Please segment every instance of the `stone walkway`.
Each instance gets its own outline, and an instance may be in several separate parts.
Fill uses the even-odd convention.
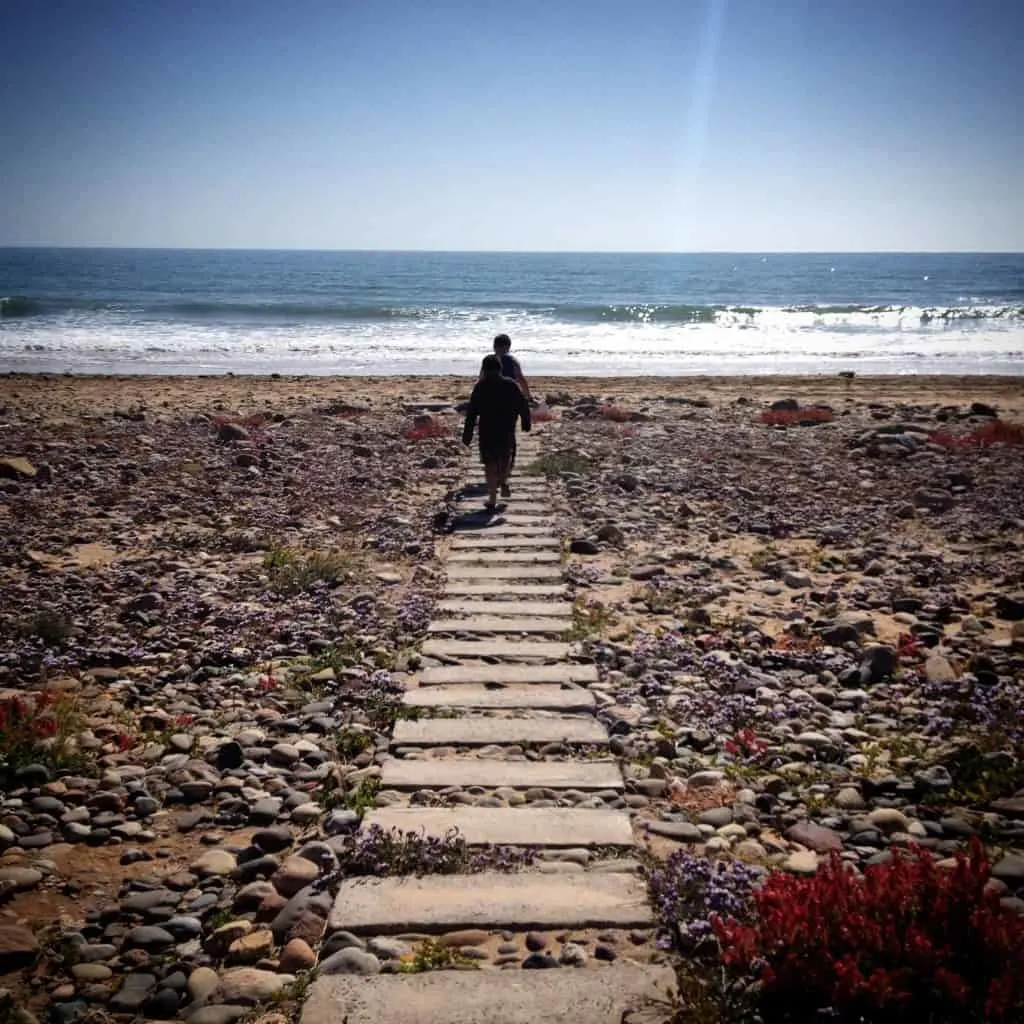
[[[573,621],[545,480],[516,473],[512,499],[496,518],[468,512],[458,524],[447,559],[447,586],[422,653],[440,664],[425,669],[404,695],[407,706],[431,710],[425,718],[398,721],[392,737],[393,757],[382,766],[381,789],[399,794],[456,787],[469,793],[496,790],[513,798],[494,806],[387,805],[366,813],[362,827],[381,826],[442,836],[455,827],[470,845],[492,844],[587,851],[587,857],[632,847],[634,838],[627,810],[601,805],[622,795],[622,771],[608,752],[608,732],[594,715],[595,667],[580,663],[570,637]],[[343,929],[357,936],[444,935],[466,929],[512,933],[531,929],[650,928],[654,919],[634,860],[605,860],[579,873],[540,870],[561,864],[549,862],[521,872],[343,881],[327,929]],[[447,970],[415,975],[329,975],[314,982],[303,1011],[302,1024],[455,1024],[487,1020],[488,1024],[620,1024],[623,1011],[672,984],[668,969],[644,967],[624,959],[547,972],[487,967],[472,971]],[[538,453],[535,437],[522,438],[518,464],[527,466]],[[506,746],[515,752],[505,756],[477,756],[478,749]],[[558,752],[538,759],[523,757],[523,747]],[[579,796],[576,806],[558,806],[560,793]]]

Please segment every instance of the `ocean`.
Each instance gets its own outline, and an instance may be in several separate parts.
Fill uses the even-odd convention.
[[[473,374],[496,333],[507,332],[528,375],[757,374],[788,373],[1024,373],[1024,254],[559,254],[0,248],[0,370],[92,373]]]

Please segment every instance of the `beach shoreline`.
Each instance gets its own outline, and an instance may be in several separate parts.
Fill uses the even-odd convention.
[[[141,408],[158,418],[203,411],[220,402],[225,412],[254,412],[277,403],[299,406],[307,402],[348,401],[390,407],[427,402],[458,402],[468,397],[473,378],[453,375],[407,376],[302,376],[266,374],[233,374],[184,376],[27,373],[10,372],[0,377],[0,404],[15,410],[31,406],[36,414],[57,417]],[[684,375],[666,377],[617,375],[602,377],[535,376],[527,373],[533,395],[574,401],[586,396],[632,404],[661,400],[706,400],[714,404],[731,403],[742,399],[759,404],[790,396],[800,401],[853,406],[864,403],[889,402],[942,407],[978,401],[996,405],[1006,416],[1024,412],[1024,378],[989,375],[906,375],[845,377],[838,374],[722,376]]]

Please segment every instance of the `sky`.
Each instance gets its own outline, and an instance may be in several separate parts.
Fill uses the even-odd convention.
[[[8,0],[0,45],[0,245],[92,245],[257,248],[614,251],[1024,251],[1024,5],[1017,0],[483,0],[88,0]]]

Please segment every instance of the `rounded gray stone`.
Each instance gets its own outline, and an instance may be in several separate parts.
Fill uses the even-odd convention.
[[[349,947],[340,950],[321,962],[318,970],[321,975],[345,974],[374,975],[380,972],[380,961],[373,954],[355,947]]]

